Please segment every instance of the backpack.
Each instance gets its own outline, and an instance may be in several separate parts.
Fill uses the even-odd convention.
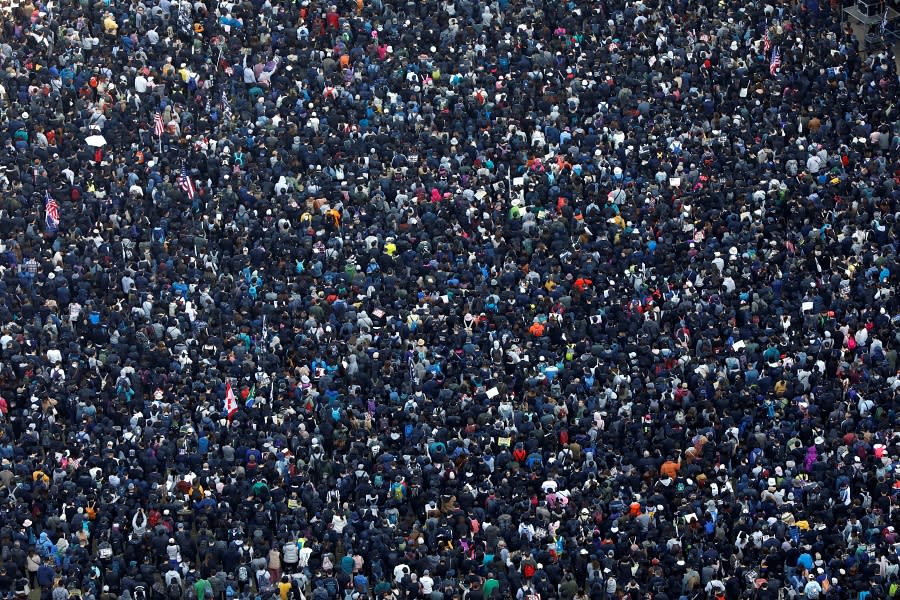
[[[238,580],[241,582],[248,582],[250,578],[249,575],[249,571],[247,567],[242,565],[238,570]]]
[[[335,597],[337,593],[338,589],[337,582],[332,578],[328,578],[325,582],[325,587],[331,597]]]
[[[755,465],[757,461],[762,453],[762,450],[759,448],[755,448],[750,452],[749,461],[750,465]]]
[[[395,500],[403,500],[405,493],[404,484],[396,482],[392,484],[391,489],[392,494]]]

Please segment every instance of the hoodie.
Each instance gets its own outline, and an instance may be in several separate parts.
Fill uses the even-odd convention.
[[[36,548],[41,557],[45,558],[52,557],[55,551],[55,547],[46,532],[42,532],[36,545]]]

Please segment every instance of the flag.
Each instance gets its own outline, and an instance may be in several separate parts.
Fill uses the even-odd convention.
[[[772,52],[769,70],[770,70],[770,74],[774,76],[781,65],[782,64],[779,49],[775,47]]]
[[[249,391],[246,403],[246,408],[252,408],[255,406],[256,390],[256,385],[254,384]]]
[[[418,381],[416,367],[416,365],[411,354],[408,360],[408,364],[409,374],[410,380],[413,385],[417,385]]]
[[[164,126],[162,118],[160,112],[156,111],[154,119],[154,134],[159,137],[163,134],[164,130]]]
[[[227,418],[231,419],[237,411],[238,407],[230,382],[226,382],[226,391],[224,407],[224,412]]]
[[[57,231],[59,222],[58,203],[50,196],[49,191],[45,191],[45,210],[46,224],[48,231],[54,233]]]
[[[193,37],[194,32],[193,27],[192,16],[189,10],[190,5],[185,0],[179,3],[177,19],[178,24],[184,35],[188,37]]]
[[[763,43],[764,54],[767,54],[770,50],[772,46],[771,41],[769,35],[769,31],[767,26],[764,34]]]
[[[196,195],[196,190],[194,184],[187,171],[184,160],[182,162],[179,177],[179,184],[182,190],[186,192],[189,199],[193,200]]]
[[[226,95],[223,90],[222,95],[223,114],[227,120],[231,120],[233,116],[233,112],[229,102]]]
[[[888,11],[886,6],[880,26],[880,31],[882,35],[885,33],[888,25]]]

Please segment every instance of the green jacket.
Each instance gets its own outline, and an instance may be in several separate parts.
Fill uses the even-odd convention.
[[[487,579],[482,587],[483,597],[486,600],[491,598],[495,590],[499,588],[499,580],[491,578],[493,579]]]
[[[211,591],[211,586],[208,580],[201,578],[196,581],[194,585],[195,595],[196,593],[197,600],[205,600],[206,595],[208,591]]]

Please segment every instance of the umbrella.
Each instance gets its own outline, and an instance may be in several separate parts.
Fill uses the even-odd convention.
[[[219,20],[222,25],[230,27],[234,27],[238,29],[242,28],[242,23],[238,20],[231,17],[226,16],[222,16]]]
[[[91,135],[86,138],[85,141],[87,145],[95,147],[101,147],[106,145],[107,143],[106,139],[101,135]]]

